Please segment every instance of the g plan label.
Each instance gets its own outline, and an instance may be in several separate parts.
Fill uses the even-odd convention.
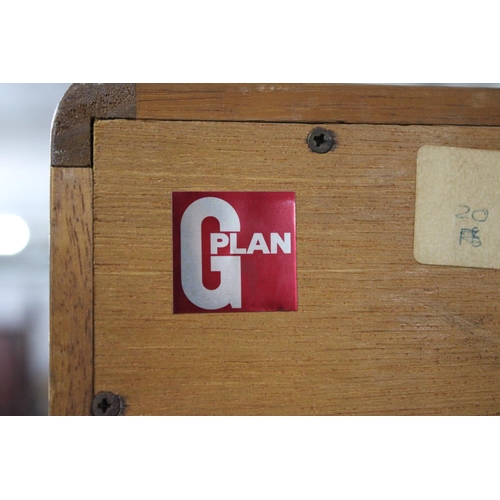
[[[291,192],[172,192],[173,229],[173,295],[174,313],[285,311],[297,311],[295,194]]]

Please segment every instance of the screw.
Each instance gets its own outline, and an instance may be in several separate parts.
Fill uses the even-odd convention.
[[[321,127],[317,127],[312,130],[308,136],[307,141],[309,148],[314,152],[322,154],[327,152],[335,148],[335,137],[334,133]]]
[[[95,416],[115,416],[120,415],[123,409],[123,401],[121,397],[111,392],[99,392],[94,398],[92,404],[92,414]]]

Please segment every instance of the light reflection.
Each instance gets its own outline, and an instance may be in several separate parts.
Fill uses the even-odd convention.
[[[9,214],[0,214],[0,255],[14,255],[22,251],[28,244],[30,237],[30,231],[26,222],[20,216]]]

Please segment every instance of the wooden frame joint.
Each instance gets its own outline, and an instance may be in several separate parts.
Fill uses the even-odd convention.
[[[55,114],[52,125],[51,165],[59,167],[92,167],[92,124],[94,119],[134,119],[136,115],[136,84],[72,84],[60,102]]]

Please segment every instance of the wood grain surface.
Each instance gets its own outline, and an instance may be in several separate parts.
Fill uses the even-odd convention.
[[[93,394],[93,215],[92,211],[93,185],[93,169],[53,167],[51,171],[51,233],[50,244],[51,258],[50,281],[51,294],[50,301],[50,405],[49,410],[51,415],[89,415]]]
[[[415,86],[318,84],[136,84],[137,119],[180,120],[258,121],[271,122],[302,122],[313,123],[324,122],[382,124],[500,125],[500,89]]]
[[[367,125],[325,124],[338,136],[337,150],[320,156],[308,150],[305,140],[312,125],[300,124],[132,121],[96,121],[94,128],[94,243],[95,391],[112,391],[124,396],[127,414],[326,414],[330,415],[415,414],[499,414],[500,364],[500,273],[494,270],[419,265],[412,256],[417,151],[424,144],[487,149],[500,149],[500,129],[489,127]],[[296,192],[299,311],[286,313],[172,314],[171,192],[175,190],[266,191],[292,191]],[[81,282],[75,289],[85,292],[82,306],[70,305],[80,312],[86,309],[87,287]],[[53,274],[53,283],[63,279],[61,266]],[[67,312],[61,314],[71,330],[74,324]],[[71,216],[67,208],[59,217]],[[71,231],[64,238],[77,238]],[[61,350],[53,347],[52,358]],[[198,116],[203,119],[203,101]]]

